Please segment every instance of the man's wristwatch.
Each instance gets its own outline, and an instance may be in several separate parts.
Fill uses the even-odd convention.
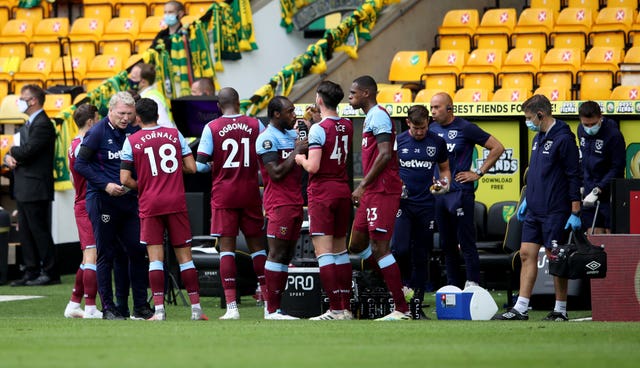
[[[476,168],[474,172],[480,177],[481,177],[485,174],[484,173],[481,169],[482,168]]]

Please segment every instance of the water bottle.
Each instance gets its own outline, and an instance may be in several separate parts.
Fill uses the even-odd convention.
[[[299,140],[303,140],[307,139],[308,133],[308,128],[306,124],[303,119],[299,119],[297,120],[298,138]]]
[[[260,307],[264,306],[264,301],[260,285],[258,282],[257,287],[255,292],[256,306]]]

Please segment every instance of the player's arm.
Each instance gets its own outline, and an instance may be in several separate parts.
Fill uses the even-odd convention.
[[[601,190],[607,187],[614,178],[622,178],[624,175],[624,171],[626,167],[626,145],[622,134],[616,134],[610,142],[607,142],[607,147],[612,150],[611,155],[611,166],[597,186]]]
[[[571,211],[574,213],[579,213],[581,206],[581,201],[580,188],[581,184],[580,177],[580,169],[578,148],[575,143],[575,137],[571,135],[572,139],[565,139],[561,140],[556,159],[563,168],[568,181],[569,198],[571,201]]]
[[[133,177],[132,173],[134,169],[133,155],[129,139],[126,139],[124,143],[123,148],[121,152],[120,175],[120,181],[123,186],[129,189],[137,190],[137,181]]]
[[[100,143],[103,138],[102,134],[97,133],[95,130],[90,130],[85,136],[82,143],[73,168],[90,183],[97,188],[101,188],[111,195],[119,195],[124,194],[124,191],[119,189],[121,187],[120,183],[112,183],[103,171],[95,170],[91,164],[96,158],[95,156],[100,146]]]
[[[209,125],[206,125],[203,130],[201,136],[199,144],[197,150],[197,157],[195,160],[197,171],[203,173],[211,171],[211,155],[213,152],[213,140],[211,132]]]
[[[449,165],[449,161],[448,159],[443,162],[439,163],[438,164],[439,176],[439,180],[445,180],[445,178],[448,183],[451,183],[451,174]]]
[[[197,172],[196,164],[195,160],[192,155],[187,155],[189,156],[183,156],[182,160],[183,162],[183,173],[188,174],[193,174]]]
[[[378,150],[378,155],[374,161],[371,169],[368,173],[362,180],[359,185],[358,189],[362,189],[363,193],[367,186],[376,180],[376,179],[383,171],[391,159],[392,158],[393,142],[391,142],[391,134],[387,133],[382,133],[375,136]]]
[[[308,153],[308,157],[302,154],[296,155],[295,160],[297,164],[301,166],[306,171],[314,175],[319,169],[322,156],[322,146],[324,145],[326,137],[325,138],[324,130],[318,125],[312,125],[309,131],[308,142],[309,148]]]
[[[504,153],[505,149],[502,143],[495,138],[494,136],[490,136],[485,143],[484,147],[490,151],[487,157],[484,161],[482,166],[479,169],[484,173],[485,173],[492,168],[503,153]]]

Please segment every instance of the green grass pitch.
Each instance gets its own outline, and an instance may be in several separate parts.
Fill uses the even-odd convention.
[[[0,287],[0,295],[38,295],[44,298],[19,301],[0,302],[0,367],[306,367],[511,367],[637,367],[640,360],[640,323],[583,322],[553,323],[540,321],[548,311],[531,311],[528,322],[466,321],[437,321],[435,315],[433,294],[427,294],[426,301],[433,306],[425,312],[433,319],[426,321],[380,322],[365,320],[343,321],[263,321],[261,308],[256,307],[252,297],[244,297],[240,307],[241,321],[220,321],[216,318],[223,314],[217,298],[204,297],[201,302],[210,321],[189,321],[190,309],[181,305],[167,305],[167,322],[78,320],[65,319],[62,315],[70,294],[73,275],[66,275],[61,285],[42,287]],[[570,318],[589,317],[590,311],[570,311]]]

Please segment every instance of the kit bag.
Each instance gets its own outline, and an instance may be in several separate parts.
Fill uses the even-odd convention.
[[[571,236],[568,244],[552,248],[552,254],[549,260],[549,271],[552,275],[564,278],[576,279],[605,278],[607,269],[607,255],[604,250],[604,246],[594,246],[588,239],[585,234],[580,231],[574,231]]]

